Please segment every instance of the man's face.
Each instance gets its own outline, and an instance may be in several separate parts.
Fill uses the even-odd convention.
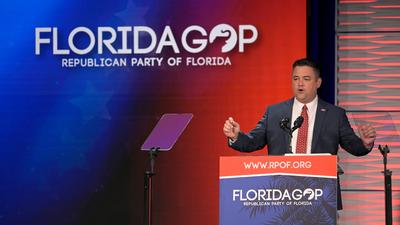
[[[306,104],[310,102],[314,99],[317,94],[317,90],[320,86],[322,81],[321,78],[317,77],[313,68],[308,66],[297,66],[293,69],[292,78],[292,86],[293,92],[297,100],[304,104]]]

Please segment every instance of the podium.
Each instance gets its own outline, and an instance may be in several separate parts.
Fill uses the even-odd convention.
[[[336,156],[328,155],[314,155],[268,156],[246,156],[238,157],[234,156],[220,157],[220,225],[264,225],[287,224],[295,225],[336,224],[337,186],[337,164]]]

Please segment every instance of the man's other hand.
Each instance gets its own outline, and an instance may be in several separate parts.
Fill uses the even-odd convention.
[[[368,124],[366,125],[360,125],[358,129],[360,136],[360,137],[363,142],[365,147],[368,148],[372,148],[376,137],[376,133],[375,129],[372,125]]]

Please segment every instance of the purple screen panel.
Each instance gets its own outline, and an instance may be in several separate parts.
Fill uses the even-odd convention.
[[[194,115],[189,113],[183,114],[164,114],[159,121],[155,127],[142,146],[141,150],[147,151],[158,146],[160,151],[167,151],[171,149],[190,121]]]

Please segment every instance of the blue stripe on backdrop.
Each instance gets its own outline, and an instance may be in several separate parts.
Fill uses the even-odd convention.
[[[44,26],[56,26],[65,30],[80,25],[91,27],[99,24],[110,25],[134,23],[130,21],[124,21],[123,14],[124,10],[133,4],[123,1],[46,1],[16,2],[10,1],[2,4],[0,26],[4,32],[0,36],[0,124],[1,128],[0,133],[0,224],[77,224],[82,208],[90,197],[104,188],[104,182],[110,179],[112,170],[128,152],[127,147],[109,148],[115,143],[109,143],[105,137],[119,134],[115,131],[121,107],[133,105],[123,96],[135,94],[135,90],[129,81],[135,78],[136,71],[128,70],[121,74],[119,69],[107,69],[84,71],[62,70],[56,57],[34,56],[34,41],[35,27]],[[140,24],[144,19],[144,8],[139,7],[135,12],[140,12],[141,18],[134,17]],[[113,116],[114,123],[109,122]],[[113,151],[112,158],[109,151]]]

